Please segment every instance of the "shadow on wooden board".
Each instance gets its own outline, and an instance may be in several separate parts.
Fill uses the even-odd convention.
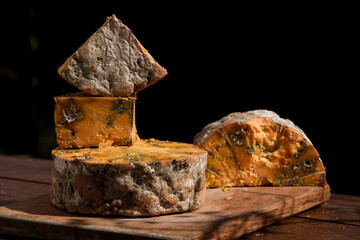
[[[115,237],[119,239],[125,239],[130,237],[133,239],[233,239],[252,232],[288,217],[313,207],[328,200],[330,196],[330,189],[328,185],[324,187],[317,186],[313,187],[235,187],[225,192],[221,189],[207,189],[207,199],[202,207],[194,212],[190,212],[152,217],[135,218],[127,217],[76,215],[70,214],[57,208],[50,204],[48,194],[33,199],[0,207],[0,234],[33,237],[43,237],[57,239],[70,238],[109,239]]]

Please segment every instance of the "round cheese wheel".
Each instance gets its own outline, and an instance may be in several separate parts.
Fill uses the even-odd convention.
[[[196,210],[200,207],[205,197],[205,170],[207,158],[207,152],[191,144],[173,142],[150,139],[151,140],[140,140],[135,145],[97,148],[65,149],[58,148],[52,151],[54,162],[52,171],[51,202],[58,207],[72,213],[110,215],[143,216],[149,216]]]

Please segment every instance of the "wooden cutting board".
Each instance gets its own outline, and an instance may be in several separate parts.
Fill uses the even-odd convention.
[[[124,239],[231,239],[236,238],[308,209],[326,201],[330,198],[330,189],[327,184],[325,187],[316,186],[312,187],[307,186],[301,187],[238,187],[225,191],[221,189],[207,189],[207,197],[203,206],[196,211],[177,214],[140,218],[73,215],[58,209],[49,203],[49,196],[45,195],[32,199],[11,204],[0,208],[0,234],[52,239],[105,239],[109,238]]]

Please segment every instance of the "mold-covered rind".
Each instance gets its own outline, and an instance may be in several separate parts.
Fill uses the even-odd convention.
[[[159,65],[132,33],[131,30],[113,15],[107,18],[106,22],[74,53],[59,67],[58,72],[64,79],[84,92],[94,95],[109,96],[118,96],[125,97],[132,96],[141,90],[155,83],[167,75],[166,69]]]
[[[53,150],[54,165],[52,171],[51,202],[58,207],[72,213],[110,215],[143,216],[150,216],[195,210],[200,207],[205,197],[205,172],[207,153],[194,145],[160,141],[145,141],[141,140],[140,147],[114,147],[95,149],[75,149],[71,150],[61,149]],[[120,158],[110,152],[123,152]],[[101,151],[108,151],[102,157]],[[150,150],[142,153],[141,149]]]

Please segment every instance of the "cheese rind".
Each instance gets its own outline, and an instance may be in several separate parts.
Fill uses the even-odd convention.
[[[84,92],[94,95],[109,96],[120,96],[125,97],[132,96],[141,90],[155,83],[167,75],[167,71],[156,62],[153,58],[132,33],[131,30],[113,15],[107,18],[106,22],[74,53],[59,67],[58,72],[64,79]]]
[[[52,151],[54,162],[52,173],[51,201],[55,206],[73,213],[111,215],[144,216],[149,216],[194,210],[200,207],[205,197],[205,172],[207,152],[191,144],[152,140],[139,140],[135,145],[98,148],[66,149],[56,149]]]
[[[208,162],[206,174],[207,180],[207,187],[246,186],[271,185],[281,186],[296,185],[322,185],[326,184],[325,173],[325,169],[318,153],[304,132],[290,121],[279,117],[276,113],[266,110],[256,110],[243,113],[233,113],[213,123],[209,124],[199,133],[195,136],[194,143],[200,147],[208,151]]]
[[[57,135],[57,143],[62,148],[73,148],[97,146],[116,145],[131,145],[135,143],[138,138],[135,123],[135,102],[136,98],[132,97],[127,98],[117,97],[97,97],[81,93],[69,94],[63,96],[55,97],[56,105],[54,114],[55,124],[55,128]]]

